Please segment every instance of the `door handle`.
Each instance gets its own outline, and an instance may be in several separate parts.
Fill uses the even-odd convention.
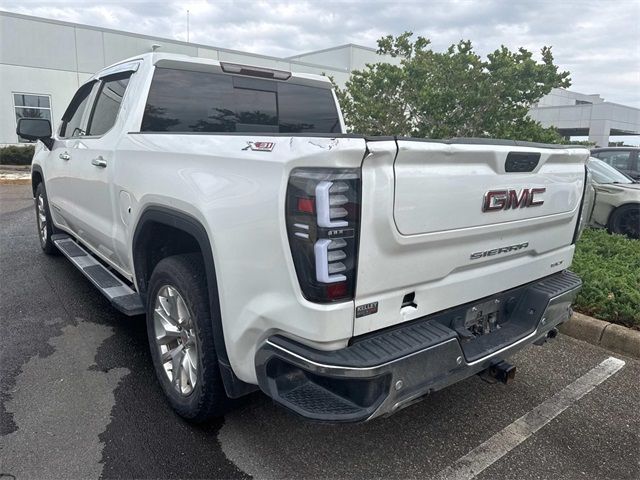
[[[66,152],[59,154],[59,158],[66,161],[70,160],[71,156]]]
[[[97,167],[104,168],[108,165],[107,164],[106,160],[102,159],[104,158],[100,156],[91,160],[91,164]]]

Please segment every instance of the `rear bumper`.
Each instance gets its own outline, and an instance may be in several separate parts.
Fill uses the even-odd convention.
[[[491,297],[483,299],[358,339],[344,349],[326,352],[313,349],[279,335],[270,337],[257,351],[255,361],[260,388],[277,402],[298,414],[313,420],[335,422],[358,422],[393,413],[426,395],[487,369],[490,365],[547,336],[548,332],[568,319],[571,313],[570,306],[581,286],[581,281],[575,274],[565,271]],[[503,304],[505,322],[499,330],[470,340],[463,340],[454,327],[456,321],[472,306],[492,299]]]

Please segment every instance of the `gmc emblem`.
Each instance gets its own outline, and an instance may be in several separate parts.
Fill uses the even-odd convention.
[[[486,192],[483,200],[482,211],[485,212],[539,206],[543,204],[545,200],[535,200],[534,196],[545,192],[547,188],[524,188],[519,192],[513,189],[503,190],[494,190]]]

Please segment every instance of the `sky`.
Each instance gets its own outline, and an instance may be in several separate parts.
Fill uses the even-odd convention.
[[[376,40],[384,35],[401,33],[408,30],[431,39],[433,48],[440,51],[462,39],[470,39],[480,54],[484,55],[503,45],[513,49],[524,47],[536,52],[546,45],[552,46],[556,62],[560,68],[571,72],[573,90],[584,93],[598,93],[608,101],[640,107],[640,0],[555,1],[537,0],[379,1],[375,0],[333,1],[225,0],[209,1],[64,1],[0,0],[1,10],[187,41],[187,9],[190,13],[189,41],[198,43],[282,57],[348,43],[377,47]]]

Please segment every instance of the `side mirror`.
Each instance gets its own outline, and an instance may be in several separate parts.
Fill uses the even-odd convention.
[[[28,140],[40,140],[50,149],[52,148],[53,144],[51,123],[48,119],[36,118],[22,118],[18,120],[16,132],[18,136]]]

